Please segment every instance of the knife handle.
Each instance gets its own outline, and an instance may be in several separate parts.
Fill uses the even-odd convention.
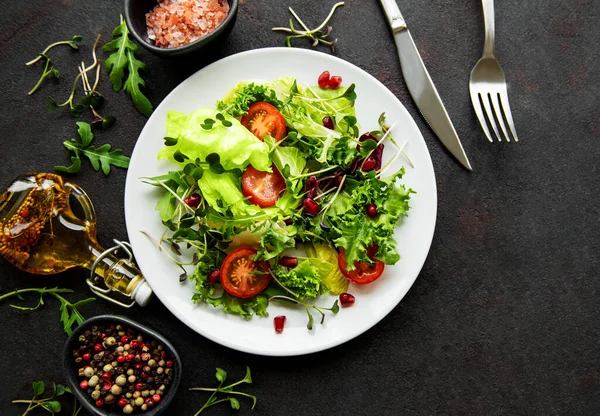
[[[403,17],[395,0],[380,0],[383,7],[393,33],[395,34],[402,31],[407,29],[406,23]]]

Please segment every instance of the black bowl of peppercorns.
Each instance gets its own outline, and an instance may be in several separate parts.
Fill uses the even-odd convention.
[[[103,315],[89,319],[72,332],[66,343],[64,351],[65,373],[73,394],[88,411],[99,416],[135,415],[156,416],[164,412],[176,393],[181,377],[181,361],[174,347],[162,336],[153,330],[127,318],[107,315]]]

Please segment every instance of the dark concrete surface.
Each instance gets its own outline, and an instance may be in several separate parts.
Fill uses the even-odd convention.
[[[347,0],[332,21],[339,45],[335,54],[378,77],[408,108],[425,136],[436,171],[439,200],[438,222],[429,257],[417,281],[403,301],[382,322],[358,338],[329,351],[297,358],[271,358],[248,355],[219,346],[190,330],[155,299],[147,308],[127,311],[100,300],[81,310],[88,317],[104,313],[125,314],[159,330],[177,346],[185,366],[180,392],[167,414],[192,415],[207,397],[186,388],[213,383],[215,366],[227,368],[233,376],[242,376],[246,365],[252,367],[255,383],[246,389],[259,397],[254,413],[245,401],[239,414],[224,407],[210,409],[204,414],[327,415],[600,415],[600,392],[598,219],[600,112],[598,75],[600,68],[600,2],[591,0],[497,1],[497,53],[507,77],[512,108],[521,142],[488,144],[472,110],[468,92],[468,77],[482,50],[483,24],[479,0],[400,0],[400,4],[418,46],[459,133],[475,171],[468,174],[440,145],[413,106],[402,78],[393,42],[377,0]],[[53,166],[69,160],[61,141],[75,136],[74,120],[64,111],[50,112],[44,107],[49,94],[61,99],[69,87],[79,56],[88,60],[92,40],[98,32],[106,42],[122,11],[122,1],[45,0],[3,1],[0,16],[0,182],[4,184],[23,171],[53,171]],[[0,415],[21,415],[25,407],[9,404],[12,399],[29,397],[31,380],[63,382],[61,352],[66,337],[59,323],[58,303],[50,299],[40,312],[22,312],[0,303]],[[284,35],[269,30],[288,21],[287,5],[295,8],[309,25],[319,24],[333,2],[310,0],[241,0],[238,22],[230,36],[214,52],[184,63],[161,60],[144,51],[140,55],[148,65],[146,93],[155,106],[186,77],[214,60],[245,50],[282,45]],[[100,243],[108,246],[113,238],[126,239],[123,206],[125,171],[118,169],[105,177],[86,163],[74,180],[91,193],[97,211]],[[107,97],[106,112],[118,116],[118,122],[109,132],[98,134],[98,143],[109,142],[130,154],[146,119],[136,112],[126,95],[111,93],[105,73],[101,88]],[[0,294],[23,287],[48,286],[72,287],[77,299],[88,295],[84,271],[72,271],[56,277],[32,277],[0,260]],[[49,82],[32,98],[26,95],[41,70],[23,65],[52,41],[69,38],[76,33],[87,38],[79,53],[59,48],[53,55],[64,77],[57,83]]]

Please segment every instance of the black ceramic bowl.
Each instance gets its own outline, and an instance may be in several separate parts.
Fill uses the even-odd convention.
[[[166,352],[173,362],[173,367],[174,375],[171,383],[165,390],[160,402],[147,411],[135,414],[146,416],[156,416],[164,413],[170,403],[176,394],[181,378],[181,369],[182,367],[180,357],[170,342],[161,335],[153,330],[125,317],[106,315],[102,315],[88,319],[81,325],[74,330],[67,340],[64,350],[64,370],[67,382],[78,401],[92,414],[98,416],[124,416],[122,410],[110,410],[109,408],[97,407],[93,399],[79,387],[80,381],[77,375],[77,370],[82,365],[76,364],[73,355],[73,350],[77,349],[79,336],[95,325],[122,325],[133,329],[140,333],[146,340],[155,340],[164,346]]]
[[[228,14],[224,21],[212,32],[197,40],[186,45],[174,48],[162,48],[155,46],[154,42],[148,38],[147,32],[146,19],[145,15],[158,4],[158,0],[125,0],[125,17],[128,28],[135,39],[145,48],[157,55],[165,58],[186,56],[199,51],[216,40],[227,36],[233,27],[237,17],[238,5],[238,0],[227,0],[229,4],[230,9]]]

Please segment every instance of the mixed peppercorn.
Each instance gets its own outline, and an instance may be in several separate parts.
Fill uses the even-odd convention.
[[[88,393],[98,407],[109,407],[122,410],[124,414],[140,413],[150,409],[160,402],[174,376],[173,363],[163,345],[154,340],[147,340],[135,330],[118,325],[94,326],[78,337],[79,347],[73,351],[73,356],[78,366],[78,375],[81,379],[80,388]]]

